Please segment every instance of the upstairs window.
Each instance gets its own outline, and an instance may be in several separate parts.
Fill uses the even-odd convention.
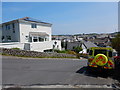
[[[31,24],[31,28],[37,28],[37,24]]]
[[[10,24],[9,24],[7,25],[6,26],[6,30],[10,30]]]
[[[14,32],[15,34],[15,23],[12,23],[13,34]]]
[[[12,27],[14,30],[15,26],[15,23],[12,23]]]

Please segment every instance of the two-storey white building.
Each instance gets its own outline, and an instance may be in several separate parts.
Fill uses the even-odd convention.
[[[16,47],[21,49],[28,50],[39,51],[43,52],[45,50],[52,49],[53,47],[53,41],[51,41],[51,32],[52,24],[44,22],[37,20],[27,17],[23,18],[15,20],[1,24],[0,29],[1,27],[2,33],[1,37],[2,43],[0,46],[0,47],[11,48],[16,48]],[[62,46],[57,47],[60,49],[61,47]]]

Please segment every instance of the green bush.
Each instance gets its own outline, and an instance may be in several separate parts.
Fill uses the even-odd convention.
[[[77,53],[78,53],[83,50],[82,47],[78,46],[77,47],[73,47],[74,51]]]
[[[20,48],[11,48],[15,50],[20,50]]]
[[[116,38],[113,38],[111,43],[113,48],[117,51],[119,56],[120,56],[120,33],[119,33],[114,37]]]
[[[67,53],[69,51],[65,50],[60,50],[62,51],[58,50],[55,50],[55,52],[60,53]]]
[[[73,54],[76,55],[76,52],[72,51],[68,51],[67,53],[69,54]]]
[[[76,52],[75,51],[67,50],[54,50],[54,52],[61,53],[71,54],[76,55]]]

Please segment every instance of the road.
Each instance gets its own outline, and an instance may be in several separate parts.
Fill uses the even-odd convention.
[[[13,57],[7,56],[3,56],[2,58],[3,74],[2,72],[3,80],[3,85],[24,85],[28,86],[33,85],[106,85],[110,86],[110,85],[114,84],[114,80],[108,77],[105,77],[97,76],[93,74],[86,73],[87,60],[71,59],[46,59],[42,58],[38,59],[24,58]]]

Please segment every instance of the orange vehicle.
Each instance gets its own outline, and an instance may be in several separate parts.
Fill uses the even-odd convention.
[[[91,67],[97,68],[108,69],[114,69],[115,68],[115,64],[113,54],[113,49],[112,48],[102,47],[92,47],[89,49],[88,62],[88,66]]]

